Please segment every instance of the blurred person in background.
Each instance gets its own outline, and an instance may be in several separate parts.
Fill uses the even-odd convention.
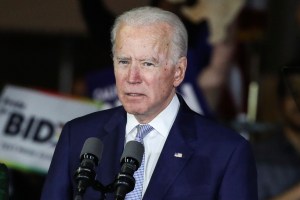
[[[300,85],[300,73],[292,75],[287,77],[280,73],[279,76],[277,92],[278,98],[278,107],[280,114],[282,120],[280,124],[277,132],[271,134],[271,136],[254,143],[254,151],[257,163],[258,179],[258,191],[260,200],[295,200],[300,199],[300,111],[292,94],[286,80],[290,79],[290,78],[298,80],[298,88]]]

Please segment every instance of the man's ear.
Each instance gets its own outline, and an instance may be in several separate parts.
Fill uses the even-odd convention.
[[[173,86],[176,87],[180,85],[180,84],[183,80],[184,79],[187,66],[187,58],[185,57],[181,57],[178,61],[175,67],[176,69],[175,68],[174,81]]]

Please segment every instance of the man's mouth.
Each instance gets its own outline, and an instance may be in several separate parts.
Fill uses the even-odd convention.
[[[136,96],[143,96],[143,94],[139,93],[126,93],[126,95],[135,97]]]

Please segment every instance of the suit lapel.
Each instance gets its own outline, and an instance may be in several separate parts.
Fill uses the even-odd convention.
[[[188,144],[194,140],[195,135],[193,131],[193,124],[191,124],[190,113],[189,109],[183,100],[179,98],[181,101],[181,106],[177,117],[172,127],[161,154],[158,161],[143,199],[144,200],[157,199],[155,200],[163,199],[168,190],[188,162],[194,151]]]
[[[103,131],[107,133],[101,138],[105,146],[103,151],[102,160],[100,164],[100,168],[98,170],[98,175],[100,175],[101,182],[105,185],[111,183],[119,172],[120,168],[120,159],[124,148],[125,134],[126,118],[126,114],[123,109],[119,109],[113,114],[108,122],[104,127]]]

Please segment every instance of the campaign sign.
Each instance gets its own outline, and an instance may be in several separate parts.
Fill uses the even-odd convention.
[[[54,150],[61,132],[63,125],[68,121],[75,118],[101,109],[101,105],[91,102],[93,101],[72,98],[36,90],[10,85],[4,87],[0,100],[0,161],[6,164],[10,167],[21,170],[25,170],[42,173],[46,173],[50,165]]]

